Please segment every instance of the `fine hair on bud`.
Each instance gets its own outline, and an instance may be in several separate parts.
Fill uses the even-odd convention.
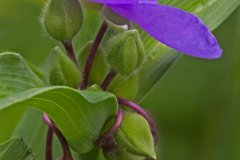
[[[143,62],[145,53],[143,45],[138,34],[137,30],[130,30],[125,32],[124,32],[112,38],[108,41],[108,45],[107,54],[108,61],[111,66],[116,73],[119,73],[123,75],[128,75],[138,68],[142,63]]]
[[[55,39],[64,42],[71,41],[81,29],[83,22],[83,14],[81,6],[79,2],[79,0],[48,0],[46,4],[45,8],[43,12],[43,16],[42,21],[45,29],[50,36]]]

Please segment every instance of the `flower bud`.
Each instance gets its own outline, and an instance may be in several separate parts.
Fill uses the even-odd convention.
[[[138,156],[143,156],[147,158],[156,159],[156,156],[154,146],[153,138],[148,123],[143,117],[138,114],[134,113],[125,113],[123,121],[121,127],[115,136],[115,140],[119,147],[123,149],[130,154],[132,154]],[[123,154],[126,155],[126,154],[127,153]]]
[[[52,37],[60,41],[67,42],[65,41],[69,41],[80,31],[83,21],[83,15],[82,10],[80,4],[78,0],[49,0],[46,6],[46,8],[44,14],[44,24],[47,31]]]
[[[59,47],[56,47],[53,51],[50,61],[51,66],[50,67],[50,71],[49,80],[52,85],[62,85],[71,87],[75,88],[78,86],[82,79],[80,70],[78,68],[74,62],[72,62],[72,60],[63,53]]]
[[[114,71],[123,75],[128,75],[138,68],[142,63],[144,59],[144,48],[139,36],[137,30],[130,30],[116,36],[109,40],[108,54],[107,58]]]
[[[107,62],[107,60],[106,55],[104,51],[100,46],[97,50],[97,53],[94,61],[93,64],[89,78],[90,84],[101,84],[102,80],[103,81],[110,69],[109,65]],[[87,44],[83,46],[83,47],[80,51],[78,59],[78,61],[81,67],[82,70],[85,65],[90,49],[93,43],[92,42],[88,42]]]

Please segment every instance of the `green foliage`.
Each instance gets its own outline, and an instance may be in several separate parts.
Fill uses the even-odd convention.
[[[124,115],[124,119],[120,129],[119,130],[116,135],[116,141],[121,148],[126,151],[132,154],[139,156],[149,157],[153,159],[156,159],[156,155],[154,149],[153,138],[147,121],[141,116],[135,113],[127,113]]]
[[[116,100],[113,95],[103,92],[97,91],[97,88],[91,87],[92,91],[83,92],[65,87],[55,87],[32,89],[28,91],[22,92],[27,89],[45,86],[42,82],[24,62],[20,56],[17,60],[12,63],[13,68],[9,67],[6,68],[7,64],[17,57],[16,55],[4,52],[0,57],[0,74],[4,73],[4,76],[0,76],[0,96],[5,98],[0,101],[0,123],[8,121],[7,125],[5,124],[0,124],[1,129],[0,142],[2,137],[5,138],[11,134],[12,129],[5,129],[15,127],[15,119],[20,116],[26,106],[31,106],[45,112],[47,112],[64,134],[74,150],[80,153],[84,153],[89,151],[94,147],[93,143],[100,134],[103,126],[107,120],[116,114]],[[174,52],[170,49],[154,40],[145,33],[140,30],[140,35],[147,53],[143,66],[138,71],[136,77],[128,78],[130,77],[119,78],[117,77],[119,84],[113,83],[109,90],[117,95],[131,99],[136,96],[135,95],[138,90],[136,101],[141,101],[149,91],[159,80],[171,65],[180,55]],[[215,1],[201,0],[194,1],[190,0],[185,0],[177,2],[170,0],[162,0],[160,3],[171,5],[193,12],[200,16],[207,25],[212,29],[216,28],[239,4],[239,0],[219,0]],[[83,25],[79,35],[76,39],[77,48],[85,42],[93,39],[102,19],[100,14],[93,11],[83,11],[87,22]],[[32,44],[36,43],[35,47],[38,54],[31,53],[33,49],[29,49],[29,46],[21,43],[24,36],[28,37],[35,34],[35,28],[34,31],[29,30],[23,35],[13,34],[14,38],[20,45],[18,46],[14,41],[4,40],[10,36],[2,35],[0,30],[0,40],[1,44],[7,44],[11,49],[20,48],[24,48],[32,55],[28,57],[38,57],[43,51],[42,46],[33,41]],[[126,127],[126,132],[133,133],[132,135],[128,135],[128,139],[136,146],[144,147],[149,146],[148,148],[138,148],[137,153],[144,154],[155,157],[148,149],[152,150],[150,145],[148,144],[141,146],[143,142],[137,139],[141,136],[139,132],[131,132],[131,128],[138,130],[142,128]],[[44,132],[43,125],[35,125],[36,129],[42,130],[38,133],[29,131],[21,133],[27,136],[34,136],[28,141],[34,146],[39,146],[43,140],[40,136],[44,136]],[[126,159],[137,160],[143,159],[143,157],[134,155],[129,153],[124,150],[120,150],[110,158],[120,160]],[[7,30],[5,26],[1,24],[3,17],[12,17],[8,15],[14,14],[14,10],[20,14],[19,10],[13,9],[12,13],[3,9],[0,13],[9,13],[0,15],[0,23],[7,35],[11,35],[12,32]],[[24,7],[30,4],[32,10],[39,9],[40,3],[29,0],[21,0],[20,3],[24,1]],[[131,145],[124,146],[136,154],[136,148]],[[100,83],[105,71],[101,77],[94,77],[92,81]],[[11,55],[8,61],[2,60],[2,55]],[[49,47],[49,41],[40,40],[40,42],[45,44]],[[41,122],[37,116],[29,119],[35,122],[36,117],[39,121],[35,123]],[[19,94],[5,97],[15,92],[20,92]],[[22,124],[19,126],[19,130],[27,126]],[[107,159],[100,151],[101,159]],[[131,123],[135,123],[134,119],[125,125],[127,126]],[[22,12],[23,8],[15,6]],[[27,27],[32,26],[26,22]],[[3,0],[0,5],[5,4]],[[129,89],[124,93],[125,88]],[[28,119],[22,123],[27,123]],[[103,48],[106,47],[102,43]],[[21,65],[17,64],[21,61]],[[12,2],[5,2],[6,4]],[[76,34],[78,29],[76,28]],[[148,151],[148,153],[142,153]],[[62,38],[61,34],[59,37]]]
[[[52,55],[50,61],[50,67],[49,80],[52,85],[63,85],[68,86],[73,88],[77,88],[80,83],[82,79],[81,73],[78,67],[70,58],[65,55],[59,47],[57,47],[53,50]]]
[[[36,160],[36,159],[31,150],[32,149],[29,149],[23,141],[22,139],[18,138],[14,138],[2,144],[0,144],[0,160]]]
[[[43,86],[43,83],[34,73],[25,63],[22,57],[18,54],[8,52],[6,53],[1,53],[0,56],[0,90],[1,90],[0,94],[0,98],[3,97],[7,96],[13,93],[19,92],[24,90],[36,87],[40,87]]]
[[[32,88],[41,87],[45,85],[43,83],[26,64],[24,60],[19,54],[7,52],[8,53],[1,53],[0,56],[0,98],[6,97],[6,96]],[[0,112],[0,128],[1,132],[0,137],[0,142],[1,142],[9,138],[21,116],[24,110],[20,108],[16,108],[18,109],[11,109],[4,111]],[[7,124],[5,123],[8,122]]]
[[[42,112],[39,111],[33,108],[28,108],[22,116],[17,126],[13,132],[12,131],[11,137],[21,137],[24,141],[32,150],[36,157],[40,160],[44,159],[45,157],[45,145],[46,141],[47,125],[43,122],[42,117]],[[54,157],[60,157],[62,153],[62,150],[59,145],[59,140],[55,138],[53,143],[54,145],[54,154],[53,152]],[[13,111],[18,110],[16,109],[18,108],[14,107],[12,109]]]
[[[49,0],[46,6],[44,13],[44,24],[48,33],[54,38],[60,41],[65,42],[72,40],[73,37],[80,31],[83,21],[83,15],[82,10],[80,4],[78,0],[70,0],[66,1],[62,0]]]
[[[56,124],[61,131],[64,135],[72,148],[79,153],[85,153],[91,150],[94,146],[95,140],[100,136],[101,130],[106,121],[117,113],[117,102],[115,96],[109,93],[98,91],[82,91],[76,90],[66,87],[48,87],[46,88],[30,89],[30,90],[8,97],[4,98],[0,100],[0,112],[8,109],[20,107],[25,107],[30,106],[40,110],[47,113]]]

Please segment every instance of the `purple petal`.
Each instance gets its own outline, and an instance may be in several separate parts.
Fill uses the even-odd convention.
[[[103,4],[110,4],[108,5],[117,4],[135,4],[140,3],[141,5],[141,3],[156,4],[158,3],[157,0],[89,0],[92,2]]]
[[[202,22],[199,18],[194,15],[179,9],[172,7],[163,5],[153,4],[138,4],[134,5],[110,5],[109,7],[116,13],[136,23],[144,30],[153,37],[159,41],[179,51],[189,55],[201,58],[215,59],[220,57],[222,53],[222,50],[219,46],[217,41],[213,35],[208,29]]]

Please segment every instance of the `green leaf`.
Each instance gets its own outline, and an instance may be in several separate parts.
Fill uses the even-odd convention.
[[[7,52],[8,53],[0,53],[0,98],[2,98],[16,92],[18,92],[32,88],[40,87],[43,86],[43,82],[39,79],[25,62],[24,60],[19,54]],[[1,142],[8,139],[21,116],[24,110],[21,108],[17,108],[15,109],[11,109],[4,111],[0,113],[0,128],[1,132],[0,137],[0,142]],[[6,125],[6,121],[8,122]]]
[[[141,101],[146,95],[156,84],[168,69],[176,60],[180,54],[163,45],[148,35],[144,31],[140,30],[140,35],[144,45],[147,55],[145,60],[145,64],[143,66],[139,71],[140,78],[141,80],[139,85],[139,89],[138,96],[135,101]],[[216,28],[236,9],[240,4],[240,0],[196,0],[198,1],[186,0],[177,1],[169,0],[159,0],[159,3],[174,6],[186,10],[195,14],[200,17],[207,26],[212,30]]]
[[[94,146],[94,142],[100,135],[102,128],[108,119],[116,115],[117,111],[117,102],[116,97],[112,94],[106,92],[96,91],[81,91],[73,89],[66,87],[47,87],[45,88],[31,89],[27,91],[14,95],[5,98],[0,101],[0,112],[9,109],[17,107],[23,107],[30,106],[47,113],[51,119],[55,122],[57,126],[62,132],[66,138],[72,148],[79,153],[85,153],[91,150]]]
[[[147,122],[143,117],[138,114],[134,113],[126,113],[123,120],[120,130],[117,133],[115,137],[118,145],[123,148],[128,152],[138,156],[142,156],[149,157],[155,159],[156,159],[156,155],[154,150],[154,146],[153,139],[149,126]]]
[[[34,108],[29,108],[23,115],[17,126],[14,131],[12,135],[12,137],[21,137],[27,145],[28,145],[39,159],[44,159],[45,155],[45,144],[47,133],[47,125],[43,122],[42,117],[41,119],[42,114],[41,112],[33,109]],[[60,157],[62,150],[58,145],[58,147],[54,145],[54,156],[55,158],[55,153],[57,153],[56,156]],[[17,109],[17,107],[13,107],[13,109]],[[58,141],[59,140],[55,141],[58,142]]]
[[[36,160],[36,159],[32,152],[30,148],[26,146],[22,139],[18,138],[14,138],[0,145],[0,160]]]
[[[0,98],[11,94],[17,92],[32,88],[39,87],[43,86],[43,82],[38,78],[30,68],[31,67],[27,66],[24,60],[19,54],[8,52],[4,53],[1,53],[0,56]]]

